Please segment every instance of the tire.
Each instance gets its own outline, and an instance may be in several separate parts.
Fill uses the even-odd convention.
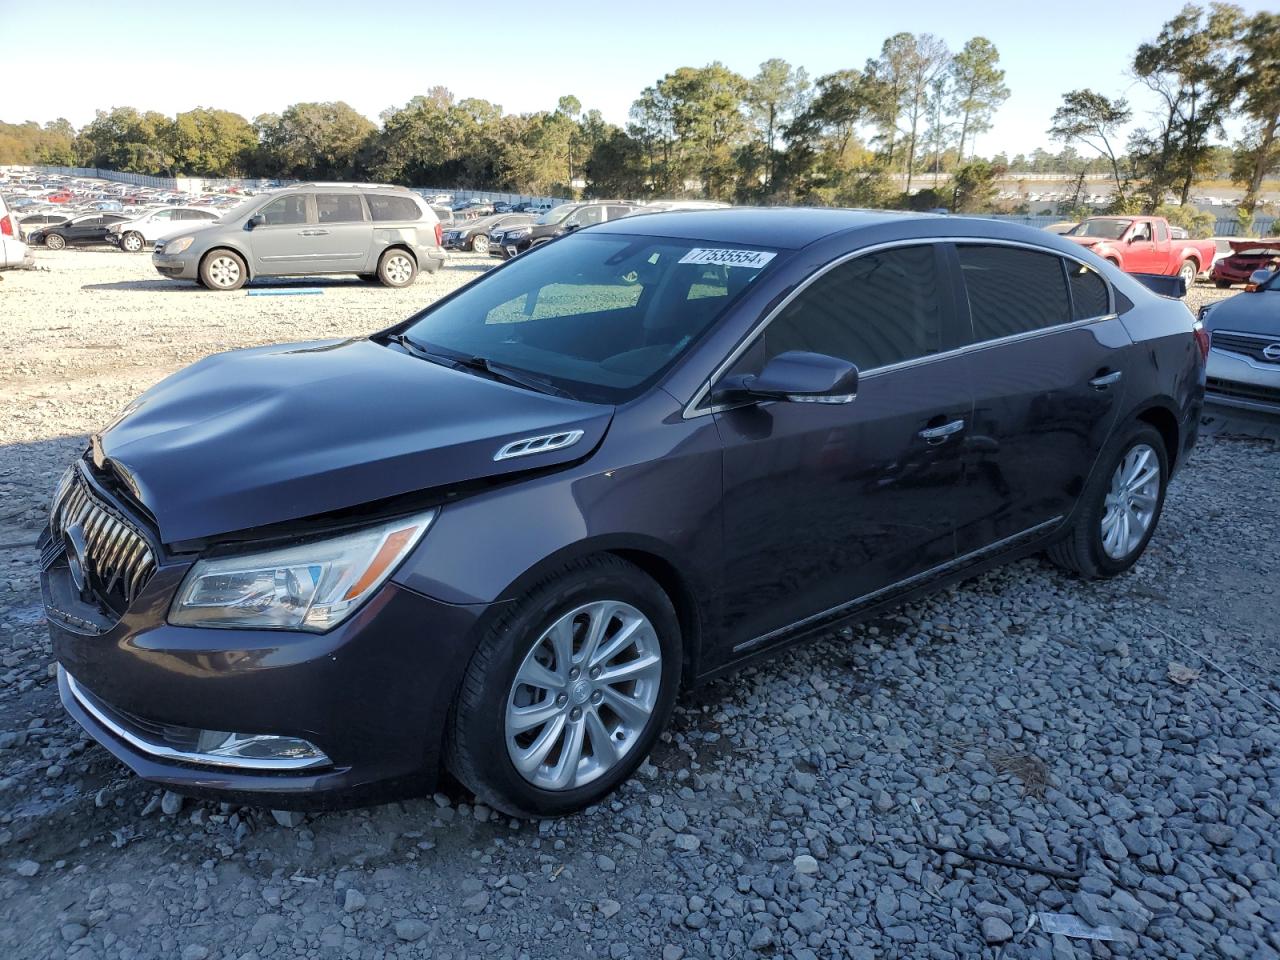
[[[646,757],[669,719],[680,683],[682,648],[678,618],[667,594],[637,567],[619,558],[608,555],[574,562],[540,581],[488,627],[473,654],[451,712],[446,747],[446,764],[456,777],[489,806],[518,817],[564,816],[599,801],[627,779]],[[605,622],[604,639],[619,638],[624,627],[631,624],[633,641],[603,654],[604,674],[586,668],[591,656],[586,644],[591,623]],[[642,679],[608,682],[608,672],[631,665]],[[567,638],[564,660],[556,652],[552,636]],[[575,741],[579,759],[571,764],[567,759]],[[524,682],[529,677],[545,678],[546,686]],[[516,768],[516,756],[525,758],[526,773]],[[518,713],[533,708],[532,723]]]
[[[417,274],[417,265],[412,256],[404,250],[399,248],[391,248],[384,252],[379,260],[377,271],[378,280],[384,285],[395,288],[403,288],[412,284]]]
[[[217,249],[205,255],[199,267],[199,276],[204,286],[212,290],[229,292],[240,289],[248,279],[247,267],[242,257],[234,251],[227,249]]]
[[[489,240],[487,235],[480,233],[475,236],[471,243],[471,251],[480,255],[486,255],[489,251]]]
[[[1232,281],[1220,280],[1216,280],[1215,285],[1217,289],[1229,289],[1232,285]]]
[[[1186,290],[1190,292],[1194,286],[1198,272],[1198,267],[1195,261],[1190,258],[1184,261],[1179,269],[1179,275],[1183,278]]]
[[[63,237],[57,234],[47,234],[44,239],[44,244],[47,249],[54,250],[61,250],[65,248],[66,243]]]
[[[1048,549],[1048,556],[1056,565],[1090,579],[1107,579],[1125,572],[1135,564],[1145,550],[1157,526],[1163,507],[1169,474],[1168,456],[1161,433],[1148,424],[1135,420],[1109,444],[1084,490],[1071,528],[1063,539]],[[1116,479],[1142,456],[1143,450],[1149,453],[1146,463],[1140,466],[1139,476],[1149,468],[1151,459],[1155,459],[1159,472],[1153,489],[1148,483],[1141,491],[1143,498],[1151,501],[1145,510],[1131,511],[1126,532],[1133,531],[1133,521],[1145,513],[1147,517],[1140,536],[1135,535],[1119,538],[1111,545],[1104,537],[1104,522],[1114,515],[1107,502],[1117,495]]]
[[[144,237],[135,231],[129,231],[122,235],[120,239],[120,249],[125,252],[130,253],[137,253],[142,251],[146,245]]]

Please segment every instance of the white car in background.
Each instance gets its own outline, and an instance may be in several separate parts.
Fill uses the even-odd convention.
[[[199,226],[210,224],[220,217],[220,211],[199,207],[180,207],[176,206],[156,209],[143,214],[134,219],[116,224],[111,227],[107,239],[119,246],[121,250],[132,253],[141,252],[148,246],[152,246],[159,240],[179,232],[187,231]]]

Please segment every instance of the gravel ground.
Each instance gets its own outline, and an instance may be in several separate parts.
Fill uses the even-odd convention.
[[[43,271],[5,274],[0,291],[6,345],[0,365],[0,956],[18,958],[521,957],[533,958],[832,957],[1280,957],[1280,655],[1276,643],[1280,476],[1275,445],[1219,429],[1171,486],[1164,519],[1145,559],[1129,577],[1083,585],[1038,560],[1023,561],[683,696],[670,731],[637,778],[610,801],[573,819],[532,823],[498,817],[456,788],[418,801],[309,817],[162,796],[92,745],[60,711],[38,598],[33,541],[60,468],[126,401],[170,371],[215,350],[274,341],[366,332],[391,322],[488,266],[464,256],[403,292],[342,280],[321,283],[323,296],[257,298],[212,293],[155,279],[147,257],[72,251],[36,254]],[[1113,930],[1115,941],[1045,935],[1043,913],[1066,913]],[[1079,882],[960,857],[957,848],[1066,868],[1084,862]]]

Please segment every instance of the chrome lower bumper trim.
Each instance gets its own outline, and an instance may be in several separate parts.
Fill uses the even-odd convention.
[[[329,766],[332,762],[324,755],[314,758],[260,758],[250,759],[222,756],[205,753],[183,751],[144,739],[126,728],[96,705],[80,686],[72,675],[59,664],[58,671],[65,679],[68,687],[77,704],[112,734],[139,752],[158,759],[199,765],[264,772],[294,771]]]

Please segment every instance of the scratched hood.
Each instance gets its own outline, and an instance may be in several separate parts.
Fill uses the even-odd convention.
[[[211,356],[173,375],[143,394],[119,419],[93,438],[94,460],[111,465],[155,517],[165,543],[196,539],[329,512],[388,497],[577,460],[591,451],[606,431],[614,408],[540,394],[432,363],[364,339],[264,347]],[[582,429],[582,439],[564,449],[495,462],[494,455],[503,444],[526,437]]]

